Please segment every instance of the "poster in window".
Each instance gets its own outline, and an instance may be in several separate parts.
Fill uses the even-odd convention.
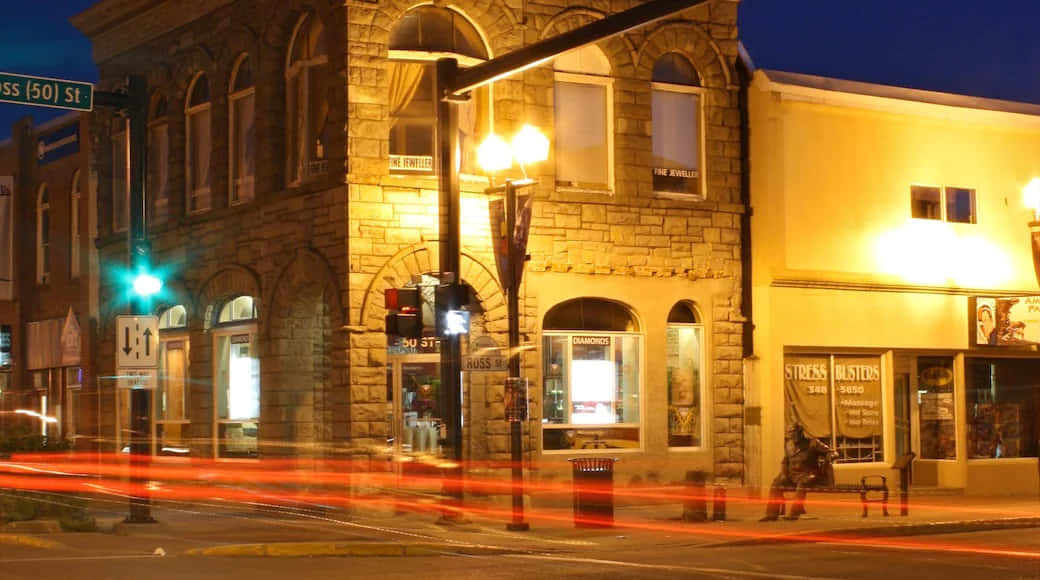
[[[879,357],[847,357],[839,356],[834,359],[834,384],[836,427],[838,436],[860,439],[882,435],[882,398],[880,361]]]
[[[830,375],[830,361],[828,356],[784,356],[784,384],[787,403],[787,423],[799,423],[805,432],[812,437],[825,440],[831,438]]]
[[[972,341],[976,345],[1012,346],[1040,344],[1040,296],[1021,296],[1003,298],[975,297],[975,307],[972,313],[974,319]]]

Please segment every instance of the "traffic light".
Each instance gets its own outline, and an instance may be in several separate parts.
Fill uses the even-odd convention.
[[[468,287],[455,283],[437,286],[435,290],[435,330],[438,337],[445,337],[469,333],[470,312],[463,307],[468,306],[469,300]]]
[[[134,295],[143,298],[148,298],[160,292],[163,285],[162,280],[158,274],[151,266],[151,244],[146,240],[137,240],[133,242],[132,265],[132,277],[131,286]]]
[[[418,288],[393,288],[385,290],[384,295],[385,306],[388,312],[385,318],[386,332],[387,336],[396,336],[410,338],[421,338],[423,326],[421,302]]]

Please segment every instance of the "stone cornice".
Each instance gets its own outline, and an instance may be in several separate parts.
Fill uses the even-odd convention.
[[[185,25],[234,1],[230,0],[106,0],[69,19],[71,23],[92,41],[94,61],[99,64],[155,38]]]

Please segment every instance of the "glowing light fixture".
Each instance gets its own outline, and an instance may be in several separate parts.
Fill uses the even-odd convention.
[[[548,138],[532,125],[525,124],[512,140],[512,152],[513,156],[522,166],[533,163],[544,161],[548,158],[549,146]]]
[[[1023,199],[1026,206],[1033,210],[1033,221],[1040,221],[1040,177],[1032,179],[1023,189]]]
[[[494,172],[508,169],[512,164],[512,158],[509,146],[504,140],[491,132],[478,149],[478,162],[482,169],[488,172]]]

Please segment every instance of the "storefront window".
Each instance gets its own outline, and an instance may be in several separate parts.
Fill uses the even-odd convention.
[[[917,361],[918,379],[918,393],[917,400],[919,409],[920,441],[921,459],[956,459],[956,446],[953,357],[919,357]]]
[[[186,308],[182,305],[176,305],[163,312],[159,319],[160,338],[159,351],[159,374],[157,398],[155,402],[157,452],[161,455],[181,456],[189,453],[187,442],[188,422],[186,412],[187,384],[189,352],[189,338],[186,326]]]
[[[883,431],[881,373],[880,357],[874,356],[814,355],[787,355],[784,364],[784,381],[786,398],[788,405],[787,424],[798,423],[807,435],[820,440],[836,451],[838,463],[883,462]]]
[[[543,338],[544,382],[543,446],[545,450],[625,448],[637,448],[640,444],[641,349],[643,336],[634,332],[616,332],[622,329],[635,331],[635,323],[630,314],[618,304],[596,299],[580,299],[557,307],[546,316],[546,331]],[[574,327],[570,332],[555,331],[559,323]]]
[[[666,339],[666,367],[669,403],[668,412],[668,447],[701,447],[702,427],[702,407],[703,327],[697,323],[698,319],[691,306],[683,303],[674,306],[669,316]]]
[[[1037,427],[1037,414],[1040,410],[1040,361],[1016,359],[993,359],[967,358],[966,363],[966,415],[968,431],[968,458],[995,458],[1038,457],[1037,445],[1040,434]]]
[[[255,320],[256,311],[253,299],[249,297],[240,297],[226,303],[218,317],[218,321],[231,326],[218,327],[214,334],[215,358],[215,400],[217,429],[217,456],[222,457],[257,457],[259,453],[260,389],[260,375],[258,351],[256,343],[256,327],[254,323],[242,324]]]

